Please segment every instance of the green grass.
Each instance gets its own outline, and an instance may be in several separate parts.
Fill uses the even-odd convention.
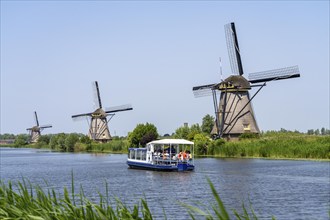
[[[276,135],[268,136],[266,135],[259,138],[249,139],[243,139],[239,141],[233,142],[226,142],[220,146],[214,146],[214,155],[224,157],[260,157],[265,158],[298,159],[323,159],[330,160],[330,136],[317,136],[305,135],[280,134]]]
[[[75,192],[72,178],[71,194],[65,187],[63,191],[63,196],[59,196],[52,188],[45,191],[39,186],[34,186],[29,182],[23,181],[13,185],[11,182],[5,183],[0,180],[0,219],[43,220],[58,220],[101,219],[117,220],[121,219],[152,220],[153,216],[145,199],[142,199],[131,208],[122,203],[118,198],[114,198],[116,203],[111,205],[108,190],[108,186],[106,183],[106,195],[99,194],[100,199],[98,204],[92,202],[85,196],[82,187],[77,195]],[[220,219],[227,220],[231,219],[228,209],[227,210],[210,180],[208,180],[209,185],[216,203],[210,206],[211,210],[205,210],[180,202],[189,214],[192,219],[200,219],[202,215],[206,219]],[[252,208],[248,211],[243,204],[243,214],[239,214],[235,209],[232,212],[233,219],[241,220],[258,219]],[[164,219],[166,219],[166,210],[164,210]]]
[[[330,160],[330,135],[309,135],[293,132],[268,132],[259,136],[248,135],[242,136],[242,140],[238,141],[227,142],[222,140],[213,141],[207,138],[201,142],[195,139],[195,156],[206,156],[225,157],[256,158],[285,159],[301,159],[324,160]],[[107,143],[100,143],[94,142],[86,143],[76,142],[71,151],[78,152],[112,153],[127,153],[128,145],[127,139],[115,139]],[[38,144],[26,145],[23,147],[40,148],[49,148],[49,145],[41,143],[36,143]],[[53,150],[61,151],[62,149],[57,146]]]

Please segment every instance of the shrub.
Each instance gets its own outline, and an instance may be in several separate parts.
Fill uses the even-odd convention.
[[[209,146],[211,141],[210,140],[208,137],[203,134],[197,134],[194,136],[195,150],[196,154],[199,155],[206,155],[206,154],[208,151],[208,146]]]

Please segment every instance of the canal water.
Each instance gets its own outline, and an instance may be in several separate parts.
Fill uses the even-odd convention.
[[[225,159],[205,158],[195,159],[195,172],[174,173],[129,169],[126,164],[126,155],[107,154],[61,153],[44,150],[26,149],[0,148],[0,170],[1,180],[5,182],[22,180],[22,177],[26,178],[32,183],[46,188],[45,180],[49,186],[62,194],[64,186],[71,190],[71,173],[73,172],[76,191],[82,186],[87,197],[98,203],[98,192],[105,194],[107,182],[110,195],[118,197],[127,205],[137,204],[141,198],[145,198],[155,219],[164,219],[164,211],[168,219],[189,219],[188,211],[179,203],[184,203],[201,207],[205,210],[211,210],[211,205],[216,204],[207,181],[207,177],[211,180],[228,210],[232,213],[231,208],[242,212],[242,202],[247,208],[251,204],[259,219],[270,219],[274,216],[278,219],[329,219],[330,199],[330,162],[275,160],[249,159]]]

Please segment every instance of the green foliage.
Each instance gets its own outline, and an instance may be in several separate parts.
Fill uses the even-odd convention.
[[[240,135],[239,138],[240,140],[245,139],[253,139],[260,138],[260,135],[256,133],[244,133]]]
[[[110,206],[110,199],[108,195],[108,187],[106,196],[100,194],[100,200],[99,204],[94,203],[84,196],[84,193],[82,187],[79,194],[75,195],[73,180],[72,182],[71,197],[68,190],[64,188],[62,197],[58,196],[53,188],[45,191],[40,187],[26,184],[25,180],[22,182],[18,182],[14,187],[10,181],[7,185],[0,181],[0,219],[29,219],[33,220],[54,219],[62,220],[71,219],[79,220],[80,219],[110,219],[117,220],[121,219],[152,220],[152,215],[145,200],[141,199],[141,205],[139,204],[134,205],[132,209],[123,204],[119,199],[115,199],[117,204]],[[18,190],[13,190],[15,186]]]
[[[10,181],[6,184],[0,180],[0,219],[29,219],[33,220],[54,219],[62,220],[73,219],[79,220],[88,219],[106,219],[117,220],[121,219],[134,220],[152,220],[153,216],[146,200],[142,198],[139,203],[130,208],[118,199],[109,197],[109,189],[106,182],[106,195],[99,194],[100,199],[98,204],[91,201],[85,196],[82,187],[77,195],[75,192],[73,176],[72,177],[71,192],[66,188],[63,189],[63,196],[59,196],[54,189],[43,190],[39,185],[34,186],[29,182],[23,181],[13,185]],[[210,207],[212,211],[208,210],[204,211],[199,208],[180,202],[181,205],[186,208],[192,219],[196,219],[196,216],[203,216],[207,219],[212,219],[229,220],[230,216],[228,211],[222,201],[212,182],[208,178],[208,183],[215,201],[215,203],[204,207]],[[243,203],[243,214],[238,214],[237,210],[233,210],[233,215],[238,220],[244,219],[247,220],[251,219],[258,220],[251,206],[250,215]],[[111,202],[115,199],[115,203]],[[166,216],[165,210],[164,215]]]
[[[313,136],[287,132],[289,133],[270,133],[263,135],[258,139],[242,139],[241,141],[231,142],[226,142],[225,144],[215,151],[215,155],[225,157],[255,157],[278,158],[285,158],[320,159],[330,159],[330,136]]]
[[[60,133],[59,135],[58,133],[57,144],[57,145],[59,149],[60,150],[64,152],[68,149],[67,148],[65,145],[66,134],[62,133]]]
[[[51,137],[51,135],[41,135],[38,140],[38,142],[41,142],[47,145],[49,144]]]
[[[211,141],[208,136],[205,135],[201,133],[194,135],[195,151],[195,153],[198,155],[206,155],[208,152],[208,148],[210,144]]]
[[[188,133],[187,139],[191,141],[194,140],[195,135],[197,134],[201,134],[202,132],[201,128],[200,128],[199,124],[194,124],[190,127],[189,131],[189,135]]]
[[[174,138],[185,139],[192,141],[193,141],[196,134],[201,134],[202,132],[201,128],[200,128],[199,124],[193,124],[191,127],[185,126],[180,127],[175,131]]]
[[[157,139],[159,135],[158,134],[157,129],[154,125],[150,123],[145,123],[147,124],[138,124],[134,130],[130,133],[129,132],[128,138],[129,146],[132,147],[137,147],[141,146],[144,147],[146,143]]]
[[[65,139],[65,145],[68,152],[72,152],[74,151],[74,147],[75,145],[79,140],[79,135],[74,133],[70,133],[72,134],[67,135]]]
[[[4,134],[0,134],[0,140],[13,139],[14,139],[17,137],[13,134],[6,133]]]
[[[104,152],[121,153],[126,153],[129,145],[127,140],[117,139],[118,140],[113,140],[107,143],[95,143],[95,142],[91,144],[91,148],[90,151],[95,152]]]
[[[211,145],[210,143],[207,154],[210,155],[215,155],[219,154],[220,149],[223,145],[224,147],[225,141],[224,139],[217,139],[213,141],[211,141]]]
[[[83,135],[80,137],[80,141],[83,145],[84,143],[86,147],[85,150],[88,152],[92,150],[92,141],[87,135]]]
[[[203,117],[202,122],[202,127],[201,125],[202,132],[207,133],[205,134],[210,134],[213,128],[215,120],[214,117],[208,114],[207,115]]]
[[[17,147],[21,147],[27,144],[29,139],[29,136],[25,134],[21,134],[17,136],[14,142],[14,146]]]
[[[75,133],[68,134],[62,133],[58,133],[60,134],[52,135],[49,142],[49,147],[52,149],[61,151],[66,152],[66,151],[69,152],[79,151],[85,148],[86,147],[83,147],[81,143],[79,146],[78,142],[80,141],[81,137],[85,143],[88,143],[88,139],[83,135]],[[80,148],[79,149],[79,150],[76,149]]]
[[[188,139],[188,137],[190,130],[188,126],[182,126],[177,129],[176,130],[174,136],[174,138],[184,139]]]

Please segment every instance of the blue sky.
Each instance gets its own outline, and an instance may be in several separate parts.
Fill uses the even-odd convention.
[[[329,1],[247,1],[181,1],[177,2],[165,1],[1,1],[1,133],[26,133],[26,128],[34,125],[33,112],[37,110],[40,124],[52,124],[53,128],[43,131],[47,133],[72,132],[87,133],[88,127],[86,120],[72,121],[71,115],[94,111],[92,82],[98,80],[103,106],[110,107],[130,103],[135,110],[117,113],[110,122],[110,132],[114,135],[124,135],[133,130],[138,123],[152,123],[157,127],[160,134],[171,133],[186,122],[190,124],[201,123],[203,117],[214,112],[211,97],[193,98],[192,86],[220,82],[219,57],[222,57],[223,76],[227,77],[231,73],[224,32],[224,25],[235,21],[245,73],[267,70],[295,65],[299,66],[301,77],[297,79],[278,81],[267,84],[252,102],[259,126],[261,130],[277,130],[281,128],[303,131],[324,127],[329,128]]]

